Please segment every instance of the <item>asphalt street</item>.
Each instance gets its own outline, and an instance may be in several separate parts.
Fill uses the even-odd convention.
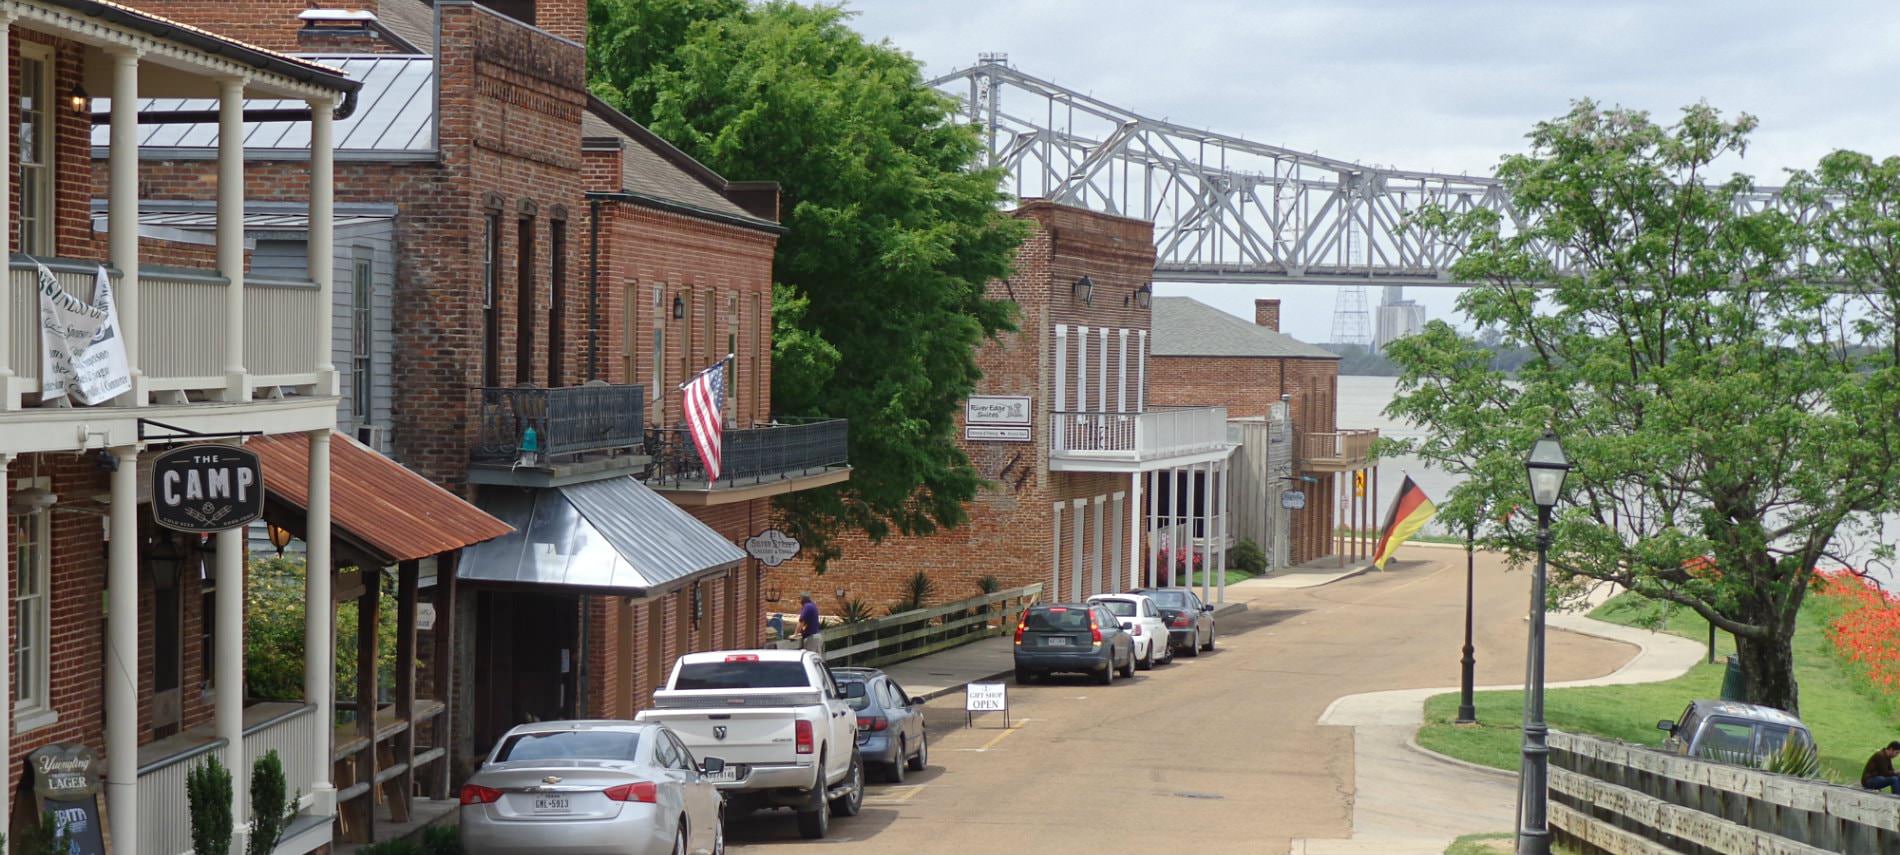
[[[761,812],[729,821],[728,839],[735,851],[855,853],[1079,853],[1129,852],[1284,853],[1291,839],[1348,837],[1353,793],[1353,729],[1316,724],[1328,704],[1344,695],[1368,691],[1457,685],[1463,628],[1464,553],[1415,547],[1378,572],[1311,589],[1247,591],[1250,610],[1222,621],[1218,650],[1102,687],[1077,676],[1009,687],[1012,726],[990,713],[965,728],[960,693],[931,701],[932,767],[897,786],[872,784],[859,817],[833,820],[831,838],[801,841],[789,812]],[[1475,640],[1479,684],[1522,681],[1529,575],[1479,556]],[[1547,661],[1551,681],[1609,674],[1636,652],[1629,645],[1554,631]]]

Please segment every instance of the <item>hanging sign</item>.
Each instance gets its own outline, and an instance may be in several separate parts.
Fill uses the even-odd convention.
[[[1354,497],[1364,497],[1366,494],[1366,475],[1365,470],[1356,470],[1353,477]]]
[[[263,511],[264,493],[260,460],[254,452],[237,446],[206,444],[175,448],[160,455],[154,460],[152,502],[154,519],[159,525],[176,530],[197,533],[212,533],[245,525],[259,518]]]
[[[109,277],[103,264],[97,270],[93,300],[89,304],[68,293],[49,269],[36,261],[42,346],[41,395],[46,402],[69,396],[75,403],[87,405],[103,403],[132,389],[128,358],[119,326]]]
[[[747,538],[744,545],[748,555],[771,567],[776,567],[796,556],[801,548],[801,543],[779,529],[768,529],[755,536]]]
[[[33,778],[33,791],[39,810],[52,815],[66,855],[106,855],[97,796],[100,788],[100,774],[96,756],[85,746],[77,744],[52,744],[33,751],[27,759]]]
[[[1303,491],[1290,490],[1281,492],[1280,504],[1283,509],[1294,510],[1304,509],[1306,502],[1306,497]]]

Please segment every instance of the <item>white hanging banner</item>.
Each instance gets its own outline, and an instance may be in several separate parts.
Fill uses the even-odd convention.
[[[132,385],[128,361],[106,268],[102,264],[97,270],[94,297],[89,305],[66,291],[49,269],[35,260],[38,280],[42,338],[41,395],[47,401],[69,396],[76,404],[101,404],[130,390]]]

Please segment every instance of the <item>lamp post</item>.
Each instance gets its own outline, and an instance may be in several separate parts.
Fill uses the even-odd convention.
[[[1461,687],[1460,702],[1455,723],[1462,724],[1477,724],[1473,699],[1475,662],[1473,640],[1473,621],[1475,533],[1476,521],[1468,523],[1466,544],[1467,560],[1467,579],[1465,609],[1464,636],[1461,664]]]
[[[1550,518],[1570,466],[1556,435],[1548,431],[1533,444],[1525,462],[1530,492],[1538,513],[1537,566],[1532,585],[1519,802],[1522,806],[1517,841],[1517,855],[1549,855],[1550,835],[1548,824],[1548,729],[1544,720],[1544,651],[1547,557],[1551,540]]]

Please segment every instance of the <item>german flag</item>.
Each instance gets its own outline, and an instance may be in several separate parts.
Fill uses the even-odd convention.
[[[1408,475],[1404,480],[1386,518],[1372,562],[1381,571],[1398,548],[1420,530],[1436,513],[1435,505]]]

